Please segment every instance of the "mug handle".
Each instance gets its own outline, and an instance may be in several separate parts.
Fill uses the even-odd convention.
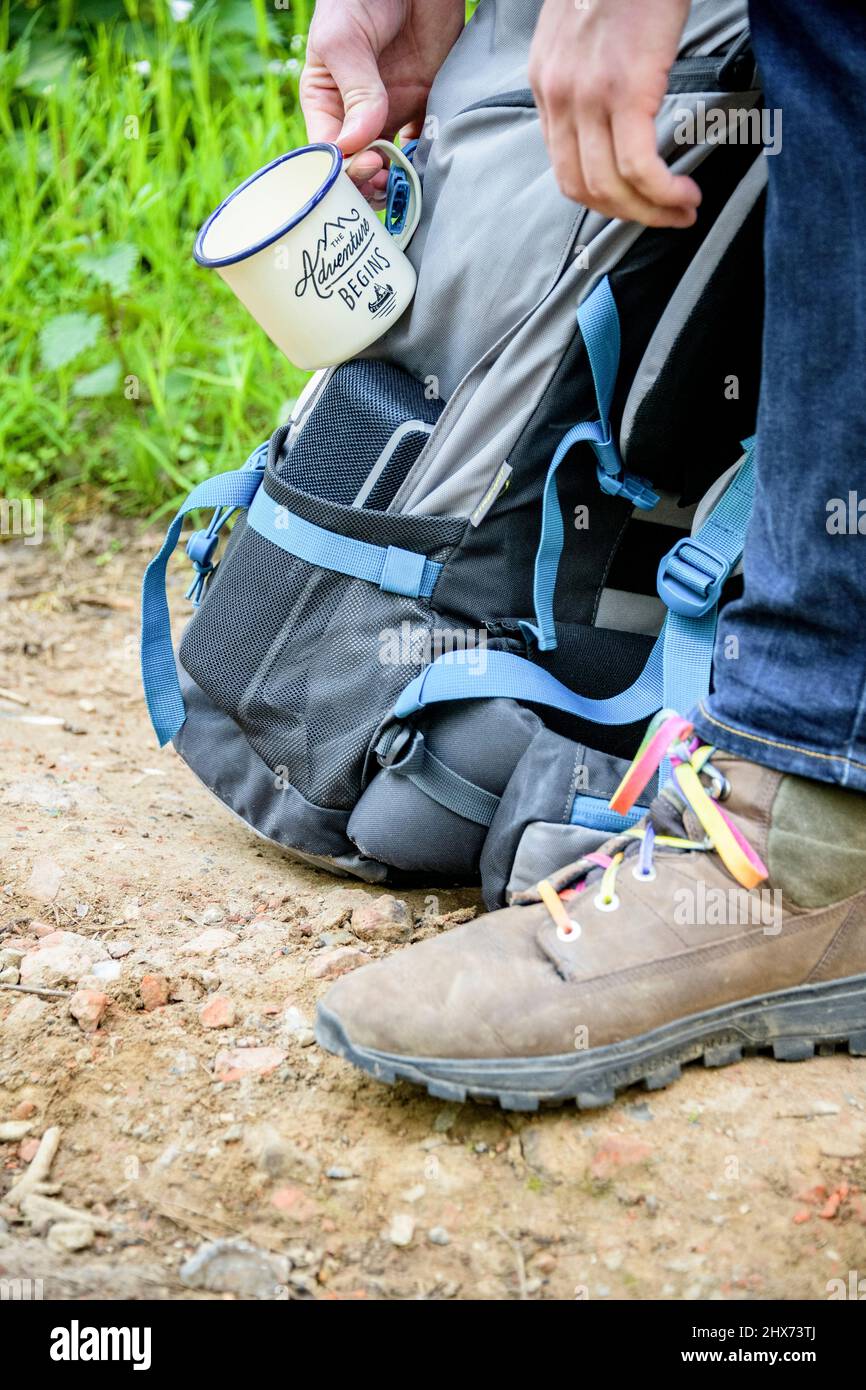
[[[408,178],[410,193],[406,222],[402,230],[393,237],[398,248],[402,250],[407,246],[417,227],[421,215],[422,193],[420,180],[411,162],[400,148],[391,142],[383,139],[372,141],[366,148],[378,150],[386,156],[386,160],[396,164],[403,170]]]

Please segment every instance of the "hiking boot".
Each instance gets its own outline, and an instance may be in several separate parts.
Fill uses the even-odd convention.
[[[611,806],[628,810],[666,756],[673,774],[641,824],[515,899],[514,904],[343,977],[331,987],[317,1013],[318,1042],[384,1081],[406,1078],[445,1100],[496,1099],[507,1109],[534,1110],[541,1103],[575,1100],[582,1109],[607,1104],[619,1089],[638,1082],[653,1090],[676,1080],[683,1063],[701,1058],[706,1066],[726,1065],[749,1051],[768,1050],[779,1060],[800,1060],[841,1045],[857,1056],[866,1055],[866,796],[793,776],[699,745],[687,720],[658,715]]]

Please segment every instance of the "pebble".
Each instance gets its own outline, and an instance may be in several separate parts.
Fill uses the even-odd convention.
[[[390,1243],[398,1247],[406,1247],[410,1245],[414,1235],[416,1222],[414,1216],[408,1213],[401,1213],[397,1212],[392,1217],[386,1235]]]
[[[183,951],[188,954],[209,955],[237,943],[238,939],[235,933],[222,928],[214,927],[203,932],[182,947]]]
[[[809,1118],[823,1116],[832,1116],[840,1113],[840,1106],[833,1102],[818,1099],[813,1101],[796,1104],[792,1108],[776,1111],[776,1118]]]
[[[259,1299],[275,1298],[287,1281],[290,1267],[286,1257],[271,1254],[241,1239],[220,1239],[203,1245],[181,1265],[179,1279],[186,1287],[205,1290],[212,1293],[232,1293]]]
[[[821,1143],[820,1148],[821,1154],[826,1157],[845,1159],[858,1158],[865,1148],[863,1138],[855,1135],[840,1135],[829,1138]]]
[[[355,947],[338,947],[321,953],[313,965],[310,972],[313,977],[319,979],[334,979],[369,962],[371,958],[366,951]]]
[[[10,965],[0,970],[0,983],[15,984],[19,983],[20,976],[17,966]]]
[[[11,1142],[18,1142],[28,1134],[32,1128],[32,1124],[27,1120],[10,1120],[0,1123],[0,1142],[4,1143]]]
[[[47,1238],[47,1244],[55,1253],[75,1253],[88,1248],[94,1244],[95,1234],[94,1227],[84,1220],[65,1220],[56,1222],[50,1228]]]
[[[149,973],[142,977],[139,987],[139,992],[145,1011],[151,1012],[168,1004],[170,991],[169,982],[165,976]]]
[[[236,1008],[233,1000],[224,995],[214,995],[200,1008],[198,1017],[202,1027],[212,1029],[233,1027],[236,1019]]]
[[[109,958],[110,960],[100,961],[92,966],[89,974],[101,981],[114,981],[120,978],[122,973],[122,968],[119,962]]]
[[[130,954],[134,948],[133,943],[125,940],[107,943],[107,949],[110,957],[117,959],[124,957]]]
[[[217,904],[209,904],[204,909],[201,915],[201,922],[203,926],[213,926],[217,925],[225,920],[226,914],[223,908]]]
[[[324,1170],[326,1178],[336,1181],[343,1181],[353,1179],[356,1175],[352,1169],[333,1165]]]
[[[319,1177],[320,1167],[314,1156],[269,1124],[264,1124],[245,1129],[244,1143],[258,1170],[273,1179],[315,1182]]]
[[[391,942],[405,940],[411,935],[413,927],[413,919],[406,902],[387,894],[352,909],[351,928],[355,936],[366,941],[387,941]]]
[[[216,1080],[223,1082],[235,1082],[247,1076],[268,1074],[277,1068],[286,1058],[286,1051],[273,1047],[249,1047],[240,1049],[226,1050],[217,1054],[214,1065],[214,1075]]]
[[[427,1233],[428,1241],[432,1244],[439,1246],[444,1246],[450,1244],[450,1236],[447,1230],[441,1226],[436,1226],[429,1229]]]
[[[57,931],[42,939],[39,945],[22,959],[20,967],[21,982],[48,988],[61,988],[80,979],[91,971],[93,965],[103,958],[103,948],[101,944],[73,932]]]
[[[75,992],[69,1000],[69,1011],[84,1032],[96,1032],[106,1012],[110,1002],[108,996],[103,992],[92,989],[82,989]]]
[[[33,862],[30,875],[24,890],[26,896],[39,902],[52,903],[57,896],[65,871],[55,860],[48,856],[38,856]]]

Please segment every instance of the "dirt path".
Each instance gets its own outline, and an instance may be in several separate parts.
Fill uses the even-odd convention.
[[[357,947],[349,917],[354,900],[335,879],[292,865],[219,809],[171,752],[156,750],[140,698],[136,666],[138,578],[154,540],[93,525],[64,545],[0,547],[0,805],[0,1278],[42,1279],[45,1298],[116,1297],[747,1299],[828,1297],[828,1281],[866,1268],[866,1063],[841,1054],[787,1067],[756,1058],[718,1073],[695,1068],[666,1093],[630,1093],[605,1112],[508,1116],[493,1108],[440,1104],[407,1088],[383,1088],[315,1047],[309,1027],[333,950]],[[47,1129],[61,1131],[50,1179],[70,1215],[13,1191]],[[441,915],[478,903],[474,893],[405,895],[422,935],[448,928]],[[1,987],[20,981],[91,992],[78,1022],[69,1001]],[[170,585],[178,617],[185,574],[178,565]],[[105,1009],[97,1031],[88,1033],[88,1012]]]

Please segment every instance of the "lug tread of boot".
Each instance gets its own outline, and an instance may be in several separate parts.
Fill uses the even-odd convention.
[[[638,1084],[648,1090],[663,1089],[680,1077],[683,1065],[699,1060],[707,1067],[727,1066],[742,1059],[744,1054],[768,1053],[781,1062],[813,1059],[817,1050],[835,1051],[841,1045],[853,1056],[866,1056],[866,975],[816,986],[807,985],[708,1011],[627,1041],[634,1049],[643,1044],[644,1059],[599,1061],[600,1073],[588,1078],[586,1087],[564,1078],[562,1088],[544,1089],[530,1085],[530,1072],[550,1070],[552,1065],[570,1063],[570,1058],[495,1059],[488,1061],[400,1057],[352,1046],[337,1019],[320,1005],[316,1023],[317,1040],[323,1048],[346,1059],[378,1079],[391,1083],[404,1080],[425,1088],[434,1099],[496,1101],[504,1110],[537,1111],[540,1107],[574,1102],[579,1110],[593,1110],[612,1103],[619,1093]],[[502,1085],[430,1076],[423,1067],[459,1067],[465,1072],[492,1069],[527,1073],[526,1086]],[[788,1008],[801,1006],[801,999],[815,1007],[815,1017],[822,1020],[813,1033],[795,1031],[786,1036],[773,1036],[773,1020]],[[858,1014],[853,1026],[831,1033],[833,1013]],[[692,1035],[665,1043],[663,1035],[677,1028]],[[713,1017],[723,1015],[728,1018],[714,1031]],[[601,1048],[598,1053],[612,1054],[613,1048]],[[740,1041],[733,1041],[731,1033],[740,1032]],[[592,1052],[584,1051],[580,1057],[592,1059]]]

